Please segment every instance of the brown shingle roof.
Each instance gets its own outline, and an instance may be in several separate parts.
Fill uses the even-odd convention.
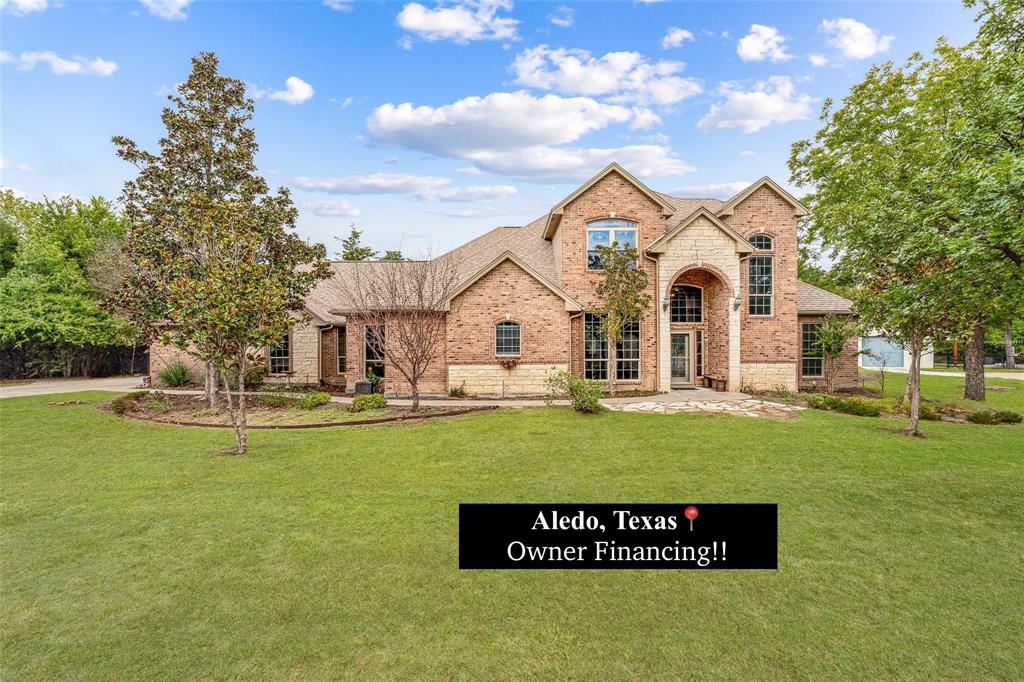
[[[803,281],[798,281],[798,314],[851,314],[853,310],[853,303],[848,299]]]

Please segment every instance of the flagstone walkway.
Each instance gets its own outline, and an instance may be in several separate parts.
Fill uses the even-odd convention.
[[[608,409],[615,411],[652,413],[657,414],[694,413],[719,413],[762,418],[785,419],[806,408],[798,406],[759,400],[751,398],[744,399],[716,400],[691,400],[634,402],[615,405],[607,405]]]

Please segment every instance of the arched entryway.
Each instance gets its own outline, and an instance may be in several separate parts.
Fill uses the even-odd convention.
[[[682,269],[672,278],[665,292],[662,307],[669,326],[669,341],[670,389],[706,385],[725,385],[729,378],[729,326],[733,292],[727,278],[715,268],[704,265],[693,265]]]

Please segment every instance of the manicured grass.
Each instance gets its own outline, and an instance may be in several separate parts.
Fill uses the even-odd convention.
[[[2,655],[3,679],[291,679],[345,678],[740,679],[1014,678],[1024,657],[1024,605],[1020,561],[1024,553],[1024,427],[925,423],[925,438],[908,439],[895,432],[904,422],[807,411],[791,422],[720,416],[607,413],[584,417],[559,408],[507,411],[388,427],[251,433],[251,453],[241,458],[214,454],[231,442],[230,432],[128,422],[94,408],[109,393],[59,396],[91,403],[52,407],[53,396],[2,400],[2,554]],[[780,504],[780,568],[776,571],[458,571],[457,567],[457,504],[462,501],[668,501],[774,501]]]
[[[1018,373],[1024,373],[1024,368],[1018,368],[1010,369],[998,367],[986,367],[986,372],[1001,372],[1017,374]],[[947,372],[953,373],[958,372],[962,373],[964,370],[962,366],[960,367],[938,367],[930,368],[924,371]]]
[[[1024,412],[1024,381],[1015,379],[986,379],[986,401],[978,401],[964,400],[963,395],[965,378],[961,377],[946,377],[922,375],[922,395],[924,399],[957,404],[973,409],[1009,409]],[[907,378],[906,374],[887,372],[885,378],[885,396],[894,398],[902,396]],[[861,370],[863,375],[869,377],[866,387],[877,388],[877,372],[872,370]]]

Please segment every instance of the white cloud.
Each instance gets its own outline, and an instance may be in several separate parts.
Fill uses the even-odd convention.
[[[855,59],[864,59],[888,50],[895,37],[891,35],[883,35],[874,29],[862,23],[851,18],[839,18],[830,20],[823,20],[820,26],[820,30],[827,34],[832,34],[829,44],[839,49],[845,57]]]
[[[755,157],[758,155],[752,150],[743,150],[740,154],[741,156],[750,157]]]
[[[809,118],[814,100],[811,96],[798,94],[792,80],[785,76],[774,76],[762,81],[756,82],[751,89],[745,90],[741,84],[736,82],[723,82],[718,91],[725,99],[712,105],[709,111],[698,123],[698,128],[703,130],[739,128],[750,134],[769,126]]]
[[[808,55],[808,58],[813,67],[825,66],[828,62],[827,58],[823,54],[813,53]]]
[[[768,59],[774,62],[787,60],[793,57],[786,52],[785,37],[781,35],[775,27],[758,24],[752,24],[749,33],[737,42],[737,53],[743,61],[761,61]]]
[[[350,96],[341,99],[335,98],[331,98],[330,102],[337,105],[340,110],[346,109],[351,106],[355,102],[354,97]]]
[[[661,41],[661,45],[662,49],[667,49],[678,48],[686,41],[695,41],[694,34],[688,30],[673,26],[669,28],[666,34]]]
[[[323,4],[333,10],[341,12],[348,12],[352,10],[353,6],[352,2],[344,0],[323,0]]]
[[[297,105],[309,100],[314,96],[315,90],[310,84],[295,76],[289,76],[285,82],[285,89],[273,92],[269,96],[270,99],[285,102],[290,105]]]
[[[507,40],[516,38],[518,20],[498,15],[499,11],[510,11],[513,6],[512,0],[462,0],[452,5],[438,4],[432,9],[417,2],[405,4],[395,20],[400,27],[428,41],[449,40],[462,44],[478,40]]]
[[[450,179],[442,177],[392,173],[376,173],[367,175],[339,177],[317,178],[300,176],[293,178],[293,183],[303,189],[338,194],[398,194],[411,196],[419,200],[431,202],[466,202],[490,200],[510,196],[518,192],[515,187],[508,185],[452,187]]]
[[[26,164],[12,161],[8,158],[0,154],[0,170],[27,171],[31,170],[30,166]]]
[[[573,9],[565,5],[561,5],[547,17],[550,23],[563,28],[567,28],[573,25],[574,21],[574,13]]]
[[[531,87],[571,94],[607,97],[611,102],[626,103],[670,105],[702,92],[701,86],[696,80],[676,76],[685,66],[684,62],[663,60],[651,64],[641,53],[629,51],[609,52],[596,59],[588,50],[562,48],[551,49],[544,45],[525,50],[517,56],[510,68],[516,76],[517,83]]]
[[[404,36],[397,41],[398,46],[405,50],[411,50],[413,46],[412,38],[408,36]]]
[[[16,59],[10,52],[3,52],[0,61],[7,62],[16,62],[19,68],[23,70],[32,70],[39,63],[49,64],[52,74],[59,75],[92,75],[104,77],[112,75],[118,68],[117,63],[100,58],[90,59],[78,56],[74,56],[69,59],[61,57],[52,51],[44,51],[40,52],[22,52]]]
[[[47,10],[49,6],[48,0],[0,0],[0,10],[4,11],[17,16],[24,16],[32,12],[43,12]]]
[[[710,197],[726,198],[734,195],[748,187],[751,183],[747,181],[731,181],[733,182],[713,183],[680,187],[680,193],[687,195],[698,195]]]
[[[443,106],[414,106],[410,103],[380,105],[367,120],[367,131],[372,141],[379,145],[411,148],[441,156],[466,158],[477,150],[514,149],[525,147],[571,143],[584,135],[615,123],[624,124],[634,120],[636,112],[626,107],[602,103],[587,97],[565,98],[551,94],[538,97],[524,91],[508,93],[493,93],[483,97],[468,97]]]
[[[500,215],[507,213],[505,210],[498,206],[490,205],[481,205],[467,208],[462,208],[455,210],[451,210],[437,211],[436,214],[452,218],[473,218],[490,217]]]
[[[188,18],[187,12],[192,0],[141,0],[142,4],[148,9],[150,13],[156,16],[169,21],[182,21]]]
[[[385,159],[385,164],[390,165],[397,165],[400,161],[399,157],[395,156],[390,156],[386,161]]]
[[[466,167],[462,167],[456,168],[456,172],[468,175],[472,175],[477,176],[485,174],[479,169],[474,166],[468,166]]]
[[[633,145],[614,148],[530,147],[512,150],[475,152],[471,157],[477,167],[484,171],[507,177],[537,182],[573,182],[586,179],[615,160],[638,175],[651,177],[679,175],[696,169],[674,154],[668,147],[656,145]]]
[[[354,207],[346,198],[339,198],[335,199],[304,202],[303,207],[313,212],[315,215],[325,217],[357,217],[361,215],[361,209]]]

